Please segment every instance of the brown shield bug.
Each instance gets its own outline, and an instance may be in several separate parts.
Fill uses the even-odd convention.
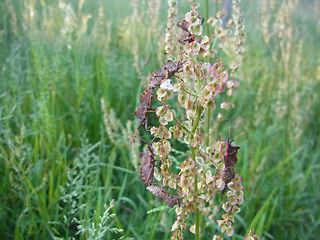
[[[183,45],[193,42],[195,40],[195,36],[192,35],[189,31],[189,29],[190,23],[185,20],[182,20],[177,23],[177,26],[183,30],[181,37],[181,38],[177,41]],[[202,18],[200,18],[201,22],[201,26],[203,23],[204,19]]]
[[[173,60],[168,60],[164,67],[164,70],[165,68],[167,74],[167,78],[172,78],[172,75],[173,77],[175,73],[179,72],[179,71],[182,67],[183,66],[183,62],[179,60],[177,64],[172,61]]]
[[[153,72],[152,72],[149,82],[149,86],[154,88],[160,86],[161,82],[166,78],[166,70],[165,68],[161,68],[161,69],[156,70]]]
[[[241,147],[232,145],[232,142],[237,138],[242,135],[247,133],[248,132],[244,132],[240,134],[236,137],[234,139],[230,140],[230,123],[228,120],[229,126],[229,131],[227,143],[227,154],[223,159],[225,166],[225,167],[219,174],[221,179],[225,182],[225,186],[224,189],[222,189],[221,199],[227,188],[227,184],[231,182],[235,175],[235,172],[233,168],[237,163],[238,161],[237,156],[237,152],[240,148]]]
[[[178,39],[178,42],[183,45],[187,45],[185,44],[190,43],[194,41],[195,39],[195,38],[191,33],[187,31],[183,31],[181,35],[180,39]]]
[[[170,194],[166,191],[159,187],[154,185],[150,185],[152,186],[148,186],[147,189],[149,191],[155,196],[164,202],[171,208],[173,208],[175,204],[180,205],[180,200],[178,196],[173,196],[175,195]]]
[[[153,151],[152,146],[148,145],[148,150],[149,151],[140,153],[140,157],[142,161],[142,166],[140,170],[140,176],[143,182],[148,186],[152,185],[154,174],[155,161],[161,161],[159,160],[155,160]]]
[[[153,87],[149,87],[141,94],[140,99],[140,103],[136,111],[134,111],[133,115],[140,119],[140,123],[136,131],[133,136],[131,141],[134,139],[136,134],[142,125],[145,124],[145,126],[146,130],[148,126],[147,121],[148,114],[150,113],[151,107],[153,101],[154,93],[154,89]]]

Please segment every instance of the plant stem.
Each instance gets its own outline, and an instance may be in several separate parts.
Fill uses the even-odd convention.
[[[185,89],[183,89],[183,91],[190,95],[195,96],[193,97],[198,98],[198,96],[192,93]]]
[[[174,119],[177,124],[183,129],[190,134],[192,133],[185,127],[185,126],[180,123],[178,119],[174,116]]]
[[[201,117],[202,112],[204,108],[201,106],[199,106],[198,111],[197,118],[192,129],[191,133],[194,134],[199,124]]]
[[[209,108],[207,112],[206,126],[206,130],[205,145],[207,146],[209,145],[210,137],[210,131],[211,115],[211,109]],[[209,16],[209,0],[205,0],[206,14],[205,13],[206,20],[208,20]],[[209,38],[210,35],[210,31],[208,22],[206,21],[206,33]]]
[[[206,121],[207,125],[206,128],[206,132],[205,145],[208,146],[209,146],[210,136],[210,130],[211,114],[211,109],[209,108],[207,112],[207,117]]]
[[[196,222],[196,226],[195,231],[196,229],[195,238],[197,240],[199,240],[200,234],[199,236],[200,224],[200,212],[198,208],[196,208],[195,213]],[[197,196],[197,174],[195,174],[195,178],[194,187],[195,196]],[[192,154],[192,158],[194,162],[196,162],[195,155],[195,148],[193,147],[191,147]]]
[[[209,23],[208,25],[207,21],[209,17],[209,0],[205,0],[205,4],[206,10],[205,9],[206,13],[205,11],[206,26],[206,33],[209,38]]]
[[[195,239],[198,240],[200,239],[200,233],[199,235],[200,225],[200,212],[198,208],[196,208],[195,212],[196,224],[195,231],[196,229]],[[192,131],[191,132],[193,136],[195,132],[198,127],[201,117],[202,113],[204,109],[202,106],[199,106],[197,114],[197,117],[194,124]],[[194,189],[194,193],[197,198],[197,172],[195,175]],[[193,147],[191,147],[192,155],[192,159],[196,165],[195,148]]]

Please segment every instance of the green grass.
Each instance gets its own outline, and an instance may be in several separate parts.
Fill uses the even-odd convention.
[[[141,19],[133,18],[127,1],[86,1],[80,10],[77,1],[69,1],[74,12],[74,31],[64,35],[60,32],[66,25],[63,20],[67,13],[58,7],[57,1],[35,1],[33,21],[26,16],[33,1],[17,1],[0,2],[0,188],[0,239],[53,239],[57,237],[68,239],[75,236],[79,222],[84,226],[97,225],[104,211],[104,205],[115,199],[115,205],[110,211],[116,215],[104,226],[124,229],[123,233],[108,231],[103,239],[116,239],[121,236],[139,239],[169,239],[171,235],[170,229],[175,217],[174,211],[166,208],[146,214],[149,210],[163,205],[147,191],[132,163],[133,153],[120,130],[117,134],[117,142],[112,142],[105,130],[100,102],[101,97],[105,98],[107,109],[114,108],[119,123],[124,129],[128,120],[133,121],[132,113],[142,90],[140,86],[149,73],[159,67],[158,58],[165,59],[157,44],[164,32],[167,6],[162,2],[157,30],[151,28],[150,17],[146,13],[146,5],[141,7]],[[296,26],[292,43],[292,49],[298,49],[298,43],[302,40],[302,51],[292,55],[290,66],[293,72],[295,62],[300,56],[299,75],[291,74],[290,83],[298,82],[297,88],[291,84],[281,98],[291,114],[278,118],[275,112],[277,92],[285,74],[281,55],[276,63],[272,61],[272,55],[278,52],[277,39],[265,45],[257,24],[259,18],[255,10],[258,6],[243,6],[245,12],[247,40],[241,75],[241,85],[232,101],[237,105],[227,116],[232,125],[232,137],[244,131],[250,132],[235,141],[241,148],[238,153],[239,162],[237,166],[244,181],[245,203],[236,220],[236,236],[232,239],[240,239],[252,228],[265,239],[316,239],[319,235],[320,216],[319,163],[320,90],[319,65],[320,49],[317,45],[320,34],[316,29],[316,18],[311,16],[312,4],[302,4],[295,18]],[[217,224],[213,222],[205,229],[200,239],[212,239],[212,235],[217,232]],[[133,53],[136,41],[139,52],[138,61],[143,78],[139,79],[135,69]],[[220,130],[215,134],[227,132],[227,124],[220,124]],[[185,4],[181,7],[180,18],[189,5]],[[87,23],[83,24],[85,14],[92,14]],[[298,124],[293,118],[297,114],[303,119]],[[104,7],[100,20],[98,14],[100,5]],[[186,239],[192,239],[192,235],[186,232]],[[134,120],[133,132],[139,122]],[[75,238],[86,239],[86,234]],[[300,130],[301,137],[294,139]],[[111,21],[111,29],[106,25]]]

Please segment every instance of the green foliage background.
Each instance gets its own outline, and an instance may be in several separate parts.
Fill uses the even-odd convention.
[[[170,239],[170,227],[174,220],[175,211],[165,208],[146,214],[150,210],[162,204],[145,189],[133,162],[134,156],[126,135],[131,136],[139,122],[132,115],[149,73],[159,68],[160,60],[164,61],[163,45],[167,6],[166,1],[161,2],[156,28],[152,25],[156,17],[148,14],[148,3],[138,2],[139,14],[135,16],[129,0],[108,1],[81,1],[7,0],[0,3],[0,239],[111,239],[122,237],[140,239]],[[292,52],[289,62],[290,75],[283,91],[278,92],[286,78],[286,74],[278,39],[272,35],[269,43],[265,43],[260,27],[261,19],[259,9],[262,1],[243,1],[242,7],[245,13],[247,41],[245,45],[246,50],[241,69],[241,84],[232,100],[236,107],[226,114],[232,125],[232,137],[246,130],[250,133],[238,139],[237,143],[241,148],[238,154],[239,162],[237,166],[244,180],[245,202],[236,220],[236,234],[232,239],[240,239],[252,228],[265,239],[316,239],[319,235],[320,215],[319,160],[320,152],[319,148],[320,38],[319,18],[315,15],[320,8],[316,1],[300,1],[293,18],[293,36],[290,41]],[[114,109],[116,119],[106,125],[118,124],[120,128],[113,132],[115,140],[111,140],[106,131],[100,101],[104,97],[107,111]],[[105,204],[109,205],[112,198],[116,204],[110,211],[116,215],[100,226]],[[204,229],[201,239],[212,239],[212,234],[219,232],[215,221]],[[179,6],[179,20],[190,7],[189,1],[182,1]],[[96,230],[96,234],[77,234],[79,225]],[[287,111],[283,117],[277,117],[276,104],[286,107]],[[226,136],[228,124],[221,124],[216,136],[221,132]],[[209,15],[214,16],[215,4],[210,1]],[[205,17],[205,1],[199,1],[201,5],[199,9]],[[193,238],[186,232],[186,239]],[[114,228],[124,229],[118,233]],[[277,1],[278,7],[283,2]]]

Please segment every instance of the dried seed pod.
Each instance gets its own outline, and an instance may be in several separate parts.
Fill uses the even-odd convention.
[[[149,186],[147,188],[148,192],[149,191],[155,196],[164,202],[171,208],[173,208],[175,204],[180,205],[180,200],[178,196],[173,196],[175,195],[170,194],[161,188],[157,186],[153,185]]]
[[[149,186],[152,184],[154,175],[154,171],[155,163],[154,154],[151,146],[149,144],[148,146],[148,151],[146,152],[142,152],[140,155],[141,161],[142,159],[142,166],[140,170],[140,176],[143,182],[148,186]]]

